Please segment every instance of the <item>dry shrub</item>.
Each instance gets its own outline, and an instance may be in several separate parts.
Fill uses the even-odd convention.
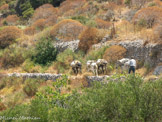
[[[35,10],[33,17],[33,21],[35,21],[41,19],[49,19],[51,16],[53,19],[53,16],[56,16],[58,12],[59,11],[50,4],[45,4],[41,6]]]
[[[8,15],[6,19],[5,19],[7,23],[7,24],[11,25],[16,24],[19,19],[20,18],[16,15],[9,15],[9,17]]]
[[[101,7],[104,11],[111,10],[116,10],[119,6],[113,2],[107,2],[109,3],[105,3],[101,5]]]
[[[70,19],[66,19],[64,20],[63,20],[57,24],[55,25],[54,26],[51,31],[50,34],[52,38],[53,38],[57,37],[61,39],[74,40],[78,39],[78,35],[83,31],[84,27],[81,23],[75,20]]]
[[[64,14],[64,17],[70,17],[76,15],[76,11],[72,9],[68,11]]]
[[[125,38],[130,38],[128,37],[133,35],[131,34],[135,35],[136,29],[134,25],[128,21],[124,20],[123,20],[117,25],[116,30],[117,34],[120,35],[121,39],[122,37]]]
[[[52,26],[57,23],[58,16],[56,14],[52,14],[51,16],[46,19],[45,20],[45,25],[48,26]]]
[[[155,43],[155,37],[154,33],[152,29],[142,29],[140,32],[140,38],[141,38],[148,41],[149,42],[153,42],[154,41]]]
[[[0,30],[0,48],[4,48],[8,46],[13,43],[14,43],[15,40],[21,36],[21,30],[14,26],[9,26],[7,27],[3,28],[5,29]]]
[[[0,66],[4,68],[9,68],[18,66],[24,62],[25,60],[25,51],[27,51],[21,48],[15,48],[17,49],[10,47],[12,48],[6,49],[5,50],[0,58]]]
[[[160,0],[154,0],[154,1],[156,4],[157,5],[160,7],[162,7],[162,1]]]
[[[0,111],[2,111],[6,109],[5,105],[1,102],[0,103]]]
[[[152,28],[154,25],[162,23],[162,16],[161,18],[162,14],[162,8],[161,8],[154,6],[155,7],[150,7],[144,8],[140,10],[134,15],[133,20],[134,23],[139,25],[142,26],[147,26],[147,28]]]
[[[110,28],[112,24],[110,23],[112,22],[101,20],[103,19],[96,19],[97,28],[102,29],[106,29]]]
[[[74,10],[74,9],[79,7],[83,5],[84,4],[86,0],[67,0],[63,2],[62,2],[59,8],[59,15],[61,15],[69,11],[70,10]]]
[[[29,35],[33,35],[37,32],[36,31],[35,27],[32,26],[30,27],[25,28],[23,32],[25,33],[23,34]]]
[[[86,52],[90,49],[93,44],[96,44],[100,42],[101,38],[98,37],[99,31],[95,28],[88,27],[88,28],[83,31],[79,36],[80,41],[79,44],[79,49],[80,49],[85,52]]]
[[[133,6],[137,8],[142,8],[144,6],[146,6],[144,5],[152,0],[131,0],[131,6]]]
[[[0,27],[3,26],[3,20],[4,19],[0,18]]]
[[[126,49],[124,47],[116,45],[112,46],[106,50],[104,55],[103,58],[105,59],[110,63],[114,63],[118,60],[122,58],[126,55]]]
[[[153,30],[155,38],[160,41],[162,40],[162,25],[158,25],[154,27]]]
[[[8,10],[9,9],[9,5],[7,4],[3,4],[5,5],[0,6],[0,11]]]
[[[36,28],[36,30],[41,31],[45,28],[45,19],[40,19],[36,21],[35,21],[33,25],[34,28]]]

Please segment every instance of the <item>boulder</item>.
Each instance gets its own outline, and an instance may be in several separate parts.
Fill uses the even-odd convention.
[[[71,41],[67,42],[69,41],[65,42],[63,41],[55,43],[54,42],[54,47],[58,49],[58,52],[62,52],[67,49],[70,49],[75,52],[76,51],[78,50],[78,47],[80,40],[73,40],[75,41]]]
[[[153,73],[154,75],[158,75],[162,74],[162,64],[161,66],[157,66],[154,71]]]

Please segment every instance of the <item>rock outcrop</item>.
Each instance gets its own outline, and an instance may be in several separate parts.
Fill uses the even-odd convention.
[[[123,41],[118,43],[118,45],[120,45],[127,49],[127,52],[126,57],[128,57],[128,58],[132,56],[134,56],[135,59],[142,61],[146,64],[150,65],[151,66],[155,66],[159,64],[161,61],[162,63],[162,45],[160,44],[149,44],[151,43],[144,45],[145,43],[145,41],[138,39],[140,40],[128,41]]]
[[[154,71],[153,73],[154,75],[158,75],[162,74],[162,64],[161,66],[157,66]]]
[[[54,47],[58,49],[58,52],[62,52],[67,49],[70,49],[75,52],[76,51],[78,50],[78,47],[80,40],[73,40],[75,41],[71,41],[67,42],[69,41],[65,42],[61,41],[62,42],[56,42],[54,45]]]

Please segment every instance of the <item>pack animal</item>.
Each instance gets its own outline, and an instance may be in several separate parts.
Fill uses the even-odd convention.
[[[74,73],[75,74],[77,75],[79,72],[79,70],[81,74],[82,70],[81,72],[82,68],[82,65],[80,61],[76,60],[75,60],[71,62],[70,66],[71,66]]]

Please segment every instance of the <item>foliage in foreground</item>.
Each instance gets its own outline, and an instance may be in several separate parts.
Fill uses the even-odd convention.
[[[53,83],[53,87],[49,87],[43,92],[38,92],[36,98],[32,100],[31,104],[27,106],[18,106],[13,109],[9,109],[0,113],[1,116],[32,116],[40,118],[42,120],[36,120],[39,121],[87,121],[91,122],[96,121],[157,121],[162,119],[162,89],[161,90],[162,84],[162,78],[154,82],[143,82],[142,78],[138,76],[131,76],[131,75],[126,78],[125,82],[120,81],[114,82],[109,81],[108,85],[100,82],[92,84],[92,86],[83,90],[82,94],[74,90],[72,94],[62,94],[61,91],[64,86],[65,88],[68,81],[66,76],[64,76],[60,79]],[[24,107],[26,111],[24,112]],[[27,121],[32,121],[31,119]]]

